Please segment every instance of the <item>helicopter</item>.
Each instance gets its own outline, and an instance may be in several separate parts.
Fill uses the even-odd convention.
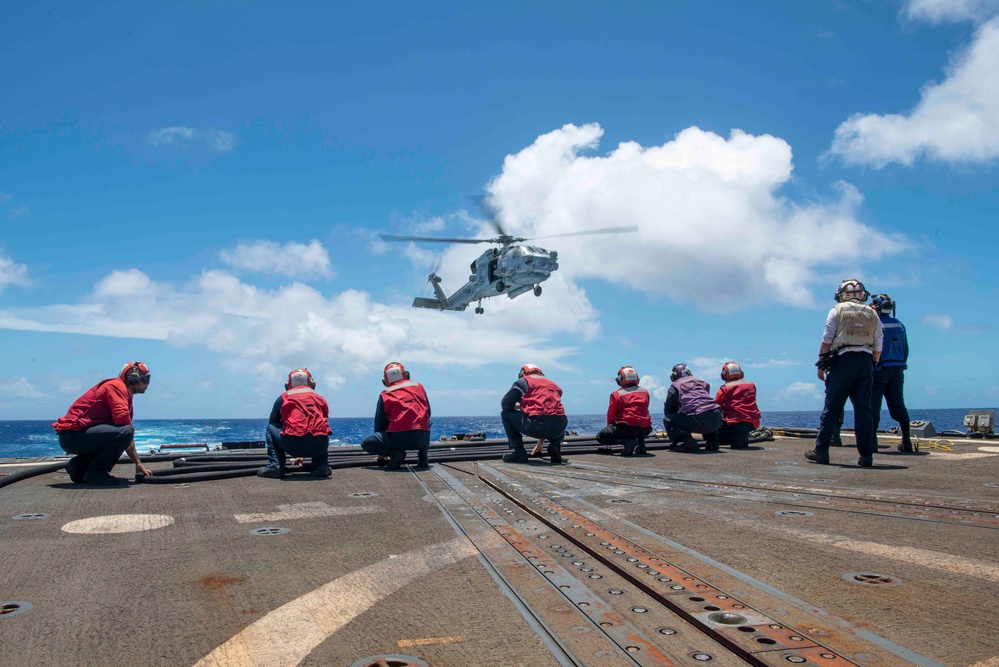
[[[489,239],[450,238],[380,234],[383,241],[410,241],[471,244],[487,243],[499,245],[485,251],[471,263],[469,281],[449,296],[441,285],[441,279],[434,270],[428,277],[436,298],[414,297],[413,307],[443,310],[464,311],[471,302],[477,302],[475,313],[480,315],[485,312],[481,304],[483,299],[504,294],[511,300],[531,290],[537,298],[542,294],[541,283],[559,268],[557,252],[531,245],[521,245],[525,242],[540,239],[610,233],[624,233],[637,231],[637,226],[587,230],[532,238],[515,237],[506,233],[494,217],[491,221],[500,235]]]

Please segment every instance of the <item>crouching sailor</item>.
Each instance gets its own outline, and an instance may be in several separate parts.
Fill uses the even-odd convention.
[[[526,463],[528,459],[523,440],[523,435],[548,440],[548,453],[553,464],[562,463],[561,448],[567,424],[567,418],[561,401],[562,391],[558,385],[546,378],[538,366],[526,363],[520,370],[518,378],[501,400],[501,418],[511,452],[503,456],[504,461],[510,463]]]
[[[429,466],[429,454],[431,409],[426,392],[422,384],[411,380],[411,376],[401,363],[393,362],[384,367],[382,382],[386,389],[381,392],[376,407],[374,422],[375,433],[364,440],[361,445],[364,450],[377,456],[377,464],[391,470],[398,470],[405,460],[407,450],[417,450],[418,467],[425,468]]]
[[[109,486],[125,483],[124,479],[114,477],[109,474],[124,451],[135,465],[137,473],[149,476],[153,473],[141,463],[134,444],[133,410],[132,396],[145,393],[151,379],[149,368],[143,363],[137,361],[125,364],[117,377],[103,380],[91,388],[76,400],[65,415],[52,424],[58,434],[60,447],[66,452],[74,455],[67,464],[67,472],[73,482]]]
[[[286,472],[285,460],[287,455],[298,457],[310,457],[312,473],[315,477],[326,478],[331,476],[328,458],[329,436],[331,432],[329,424],[329,407],[327,401],[315,391],[316,383],[307,368],[299,368],[290,372],[285,387],[286,391],[274,402],[265,435],[269,465],[257,470],[257,476],[272,478],[282,478]]]
[[[697,452],[699,448],[697,441],[693,438],[692,433],[703,434],[707,451],[719,450],[718,431],[723,421],[722,412],[709,393],[710,385],[706,382],[693,376],[686,364],[675,364],[671,371],[671,382],[664,405],[664,426],[676,452],[690,453]]]
[[[597,440],[602,447],[597,452],[611,454],[613,444],[620,441],[623,445],[622,456],[628,457],[636,453],[642,455],[646,454],[645,439],[652,431],[652,423],[649,411],[650,396],[647,390],[639,385],[639,376],[633,367],[626,366],[619,369],[615,381],[620,388],[610,394],[607,416],[607,426],[597,433]]]
[[[724,422],[719,431],[719,441],[721,445],[727,445],[734,449],[747,449],[749,445],[749,433],[753,430],[759,428],[761,415],[757,405],[755,384],[745,379],[740,365],[735,362],[728,362],[723,365],[721,377],[724,383],[715,394],[715,403],[721,408],[724,418]]]

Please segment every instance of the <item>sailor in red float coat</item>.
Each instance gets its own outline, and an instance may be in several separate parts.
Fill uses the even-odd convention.
[[[286,457],[290,455],[296,457],[309,457],[312,465],[303,467],[311,470],[314,476],[324,478],[331,476],[328,459],[329,437],[331,430],[329,426],[329,407],[327,401],[315,391],[316,384],[307,368],[299,368],[290,372],[283,392],[274,403],[265,433],[268,458],[268,465],[257,470],[258,477],[279,478],[286,474]]]
[[[652,431],[652,423],[649,411],[650,395],[644,387],[628,386],[611,393],[607,415],[607,426],[597,433],[597,440],[602,446],[597,453],[612,453],[612,446],[619,441],[624,443],[623,456],[630,456],[637,452],[644,455],[644,440]]]
[[[741,367],[735,362],[728,362],[722,367],[721,378],[725,383],[718,390],[715,397],[715,403],[721,408],[724,418],[724,422],[719,430],[719,442],[723,445],[728,445],[733,449],[746,449],[749,445],[749,433],[754,429],[759,428],[761,415],[756,403],[756,385],[745,379]]]
[[[558,385],[546,378],[537,366],[528,364],[521,368],[520,376],[501,400],[501,416],[511,452],[503,457],[506,462],[528,462],[528,456],[523,443],[523,435],[549,440],[548,451],[552,463],[562,463],[561,448],[567,423],[567,418],[561,401],[562,391]]]
[[[92,387],[75,401],[65,415],[52,424],[58,434],[60,446],[68,453],[76,455],[67,463],[67,471],[73,483],[86,483],[100,485],[117,485],[126,480],[110,476],[110,472],[124,451],[136,466],[137,473],[149,476],[153,473],[141,463],[134,445],[134,437],[132,397],[145,392],[151,380],[151,373],[143,362],[131,362],[124,365],[117,377],[103,380]]]
[[[423,385],[410,379],[410,373],[399,362],[392,362],[384,368],[382,382],[387,388],[381,392],[377,403],[374,424],[375,433],[364,440],[361,445],[364,450],[377,456],[376,463],[385,466],[390,470],[398,469],[405,460],[407,450],[417,450],[418,467],[429,467],[429,453],[431,408]]]

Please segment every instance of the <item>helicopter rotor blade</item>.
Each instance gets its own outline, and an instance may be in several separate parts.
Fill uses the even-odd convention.
[[[384,241],[414,241],[431,242],[454,243],[476,244],[492,242],[492,239],[478,239],[456,238],[434,237],[399,235],[379,234],[380,238]]]
[[[497,230],[500,235],[506,237],[508,235],[500,223],[498,217],[498,209],[492,202],[492,195],[477,195],[470,197],[486,215],[487,219],[493,226]]]
[[[625,226],[619,227],[588,230],[536,237],[532,237],[524,240],[533,240],[575,236],[618,233],[630,233],[638,231],[638,226]]]

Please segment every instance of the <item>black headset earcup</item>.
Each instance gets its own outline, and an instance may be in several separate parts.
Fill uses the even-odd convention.
[[[405,371],[404,374],[404,376],[407,381],[410,380],[410,373],[409,371]]]

